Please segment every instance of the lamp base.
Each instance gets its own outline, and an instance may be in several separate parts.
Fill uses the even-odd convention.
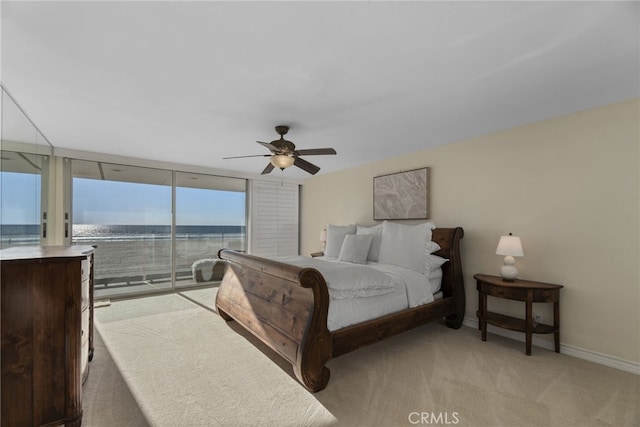
[[[500,270],[501,275],[505,281],[514,281],[518,275],[518,271],[514,264],[514,258],[511,256],[505,256],[504,263]]]

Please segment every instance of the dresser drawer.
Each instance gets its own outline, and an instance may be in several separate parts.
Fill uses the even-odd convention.
[[[83,348],[85,343],[85,342],[89,340],[90,316],[90,311],[91,310],[87,309],[82,311],[82,318],[81,341]]]
[[[81,268],[82,280],[88,280],[90,275],[91,267],[91,257],[86,257],[88,258],[83,259],[81,263]]]
[[[82,348],[81,355],[82,353],[81,364],[81,374],[82,382],[84,383],[88,375],[88,364],[89,360],[88,359],[89,343],[88,341],[84,343],[83,342]]]
[[[82,311],[82,316],[81,343],[81,350],[80,354],[81,368],[81,373],[82,383],[86,380],[88,372],[88,368],[90,344],[90,335],[89,331],[90,325],[90,311],[88,308]]]
[[[89,285],[91,262],[91,257],[87,257],[81,261],[81,305],[83,309],[89,306]]]
[[[81,304],[82,310],[84,310],[88,308],[90,303],[90,290],[89,288],[90,282],[87,278],[87,280],[83,280],[81,286]]]
[[[86,341],[82,343],[82,348],[80,354],[82,354],[82,358],[80,360],[80,374],[82,375],[83,383],[86,376],[85,372],[87,371],[87,366],[89,363],[89,340]]]

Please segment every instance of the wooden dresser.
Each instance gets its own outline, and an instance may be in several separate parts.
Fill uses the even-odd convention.
[[[13,247],[0,251],[1,301],[1,427],[56,425],[80,426],[82,419],[82,382],[87,378],[89,367],[88,362],[93,353],[93,260],[94,248],[90,246],[32,246],[28,247]]]

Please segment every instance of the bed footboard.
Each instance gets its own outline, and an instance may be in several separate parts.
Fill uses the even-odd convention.
[[[327,319],[329,299],[327,285],[322,275],[315,269],[298,267],[225,249],[218,251],[219,258],[227,261],[227,268],[216,297],[216,307],[220,315],[226,320],[235,320],[286,360],[292,364],[294,372],[299,381],[311,392],[316,392],[326,387],[330,374],[325,365],[332,355],[332,338],[327,328]]]

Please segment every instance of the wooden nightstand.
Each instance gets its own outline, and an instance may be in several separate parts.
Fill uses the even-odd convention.
[[[322,252],[315,252],[310,254],[311,257],[320,257],[324,256],[324,253]]]
[[[531,355],[532,334],[554,334],[555,352],[559,353],[560,348],[559,337],[559,291],[563,286],[559,285],[516,279],[512,281],[507,281],[497,276],[478,274],[474,276],[477,282],[477,289],[479,293],[479,306],[477,315],[479,320],[479,328],[482,334],[482,341],[486,341],[487,323],[503,328],[526,333],[526,355]],[[487,311],[487,295],[500,298],[526,302],[526,318],[521,319]],[[542,324],[534,324],[532,309],[532,302],[554,303],[554,317],[553,326]]]

